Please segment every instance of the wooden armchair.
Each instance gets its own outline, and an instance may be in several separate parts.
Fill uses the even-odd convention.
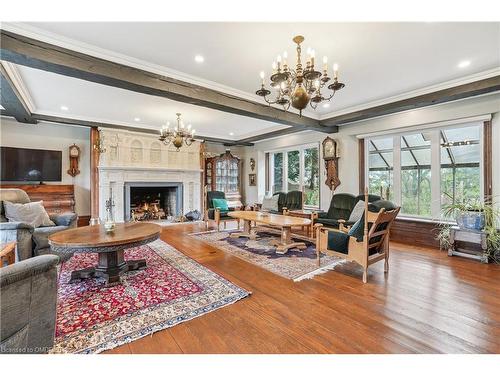
[[[224,225],[224,230],[226,227],[226,221],[236,221],[239,229],[240,225],[239,219],[232,218],[228,214],[229,211],[241,210],[244,207],[229,207],[227,211],[222,211],[219,207],[214,207],[213,203],[213,199],[226,199],[225,193],[220,191],[209,191],[208,192],[206,188],[204,193],[205,197],[205,209],[204,218],[206,229],[208,229],[209,225],[209,221],[214,221],[217,227],[217,231],[221,230],[220,229],[220,224],[223,223]]]
[[[369,210],[368,195],[366,191],[365,196],[365,210],[362,218],[350,228],[342,226],[340,230],[325,228],[319,223],[315,225],[316,231],[316,244],[318,267],[320,264],[320,253],[323,252],[329,255],[341,257],[350,261],[353,261],[363,267],[363,282],[367,283],[367,270],[370,265],[381,260],[385,261],[384,268],[384,272],[388,272],[389,246],[390,229],[394,220],[399,212],[400,206],[388,211],[384,208],[380,208],[376,213]]]

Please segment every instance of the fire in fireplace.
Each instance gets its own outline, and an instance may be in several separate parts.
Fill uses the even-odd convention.
[[[128,219],[133,221],[173,219],[182,213],[182,187],[178,184],[146,185],[138,186],[126,186],[126,194],[128,194],[126,201],[128,208]]]

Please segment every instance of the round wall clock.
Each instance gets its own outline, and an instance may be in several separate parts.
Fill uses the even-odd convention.
[[[74,144],[69,147],[69,154],[70,164],[67,173],[73,177],[74,177],[80,173],[78,166],[80,155],[80,148],[75,144]]]

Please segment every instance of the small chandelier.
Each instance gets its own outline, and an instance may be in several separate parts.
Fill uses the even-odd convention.
[[[172,143],[176,147],[176,151],[180,151],[180,149],[183,145],[190,146],[194,141],[194,136],[195,130],[191,129],[191,125],[188,125],[186,129],[183,122],[181,119],[181,113],[176,113],[177,117],[177,126],[171,130],[168,122],[164,125],[160,131],[160,135],[159,139],[163,144],[167,146]]]
[[[259,73],[262,81],[260,90],[255,91],[257,95],[262,97],[269,105],[274,104],[282,105],[285,110],[289,109],[290,105],[298,110],[301,116],[302,110],[306,108],[308,104],[315,110],[320,102],[331,100],[337,91],[340,90],[346,86],[338,81],[338,64],[333,64],[333,82],[326,87],[331,91],[324,97],[321,91],[331,79],[328,75],[327,56],[323,57],[323,72],[316,70],[315,63],[315,51],[308,49],[307,53],[308,57],[304,69],[301,60],[301,48],[300,44],[304,41],[304,37],[299,35],[292,39],[297,45],[297,58],[295,70],[289,67],[287,61],[287,53],[283,53],[283,58],[279,55],[273,65],[273,73],[270,77],[270,87],[276,90],[276,97],[273,101],[267,98],[272,92],[265,88],[265,76],[264,72]]]

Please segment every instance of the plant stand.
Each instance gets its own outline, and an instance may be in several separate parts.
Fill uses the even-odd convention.
[[[481,263],[488,263],[488,257],[486,253],[487,247],[487,233],[480,231],[475,231],[463,229],[457,226],[450,227],[450,246],[448,250],[448,256],[459,256],[477,260],[481,261]],[[475,244],[480,245],[482,252],[476,251],[463,249],[458,247],[457,241]]]

